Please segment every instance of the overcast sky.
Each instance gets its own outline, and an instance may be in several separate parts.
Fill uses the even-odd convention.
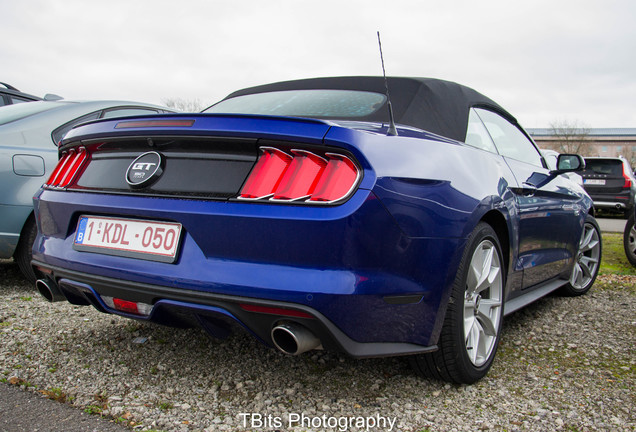
[[[578,122],[588,127],[636,127],[636,0],[536,0],[521,2],[505,0],[425,1],[403,1],[199,0],[0,0],[0,80],[31,94],[56,93],[68,99],[120,99],[159,103],[168,98],[197,99],[206,107],[236,89],[283,80],[322,76],[382,74],[376,32],[381,32],[387,75],[435,77],[462,83],[490,97],[511,112],[526,128],[545,127],[556,121]]]

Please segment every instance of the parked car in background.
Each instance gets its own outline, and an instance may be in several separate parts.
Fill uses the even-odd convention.
[[[388,78],[396,126],[391,121],[383,77],[337,77],[283,82],[241,90],[201,113],[95,121],[69,131],[60,148],[60,162],[34,200],[39,231],[32,254],[39,292],[50,301],[63,300],[134,319],[176,326],[201,325],[212,335],[222,337],[233,327],[246,330],[264,343],[290,355],[320,348],[344,352],[356,358],[411,354],[414,369],[424,375],[468,384],[484,376],[493,362],[501,334],[503,317],[557,289],[569,296],[585,294],[595,281],[601,256],[601,234],[593,215],[592,201],[582,188],[561,174],[579,170],[585,163],[579,155],[559,155],[556,170],[549,169],[536,146],[512,115],[481,93],[455,83],[427,78]]]
[[[636,206],[633,213],[629,217],[625,227],[624,234],[624,248],[626,255],[628,259],[632,265],[636,266],[636,224],[635,226],[636,218]]]
[[[0,106],[2,106],[25,102],[30,102],[35,101],[42,100],[42,98],[19,91],[18,89],[6,83],[0,82]]]
[[[619,157],[586,157],[585,160],[586,165],[585,170],[580,173],[583,179],[583,186],[593,200],[595,208],[623,214],[626,218],[633,212],[634,204],[634,198],[636,194],[636,179],[634,176],[632,168],[626,159]]]
[[[94,119],[170,112],[162,107],[132,102],[108,101],[76,102],[66,101],[36,101],[10,105],[0,108],[0,186],[0,258],[9,258],[13,256],[27,278],[35,282],[35,276],[30,265],[32,244],[36,233],[36,226],[33,214],[33,196],[56,165],[58,161],[58,144],[66,132],[76,125]]]

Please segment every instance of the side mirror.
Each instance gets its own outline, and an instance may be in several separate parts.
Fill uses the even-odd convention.
[[[583,157],[579,155],[575,154],[560,154],[557,159],[557,169],[551,172],[555,174],[560,174],[568,172],[573,172],[580,171],[584,170],[586,165]]]

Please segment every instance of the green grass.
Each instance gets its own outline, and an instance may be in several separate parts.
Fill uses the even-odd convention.
[[[600,270],[600,274],[605,275],[629,275],[636,276],[636,267],[631,265],[626,256],[623,245],[623,238],[622,234],[616,233],[602,233],[602,258]]]
[[[89,405],[85,407],[84,412],[93,415],[99,415],[103,412],[103,408],[99,406],[95,405]]]

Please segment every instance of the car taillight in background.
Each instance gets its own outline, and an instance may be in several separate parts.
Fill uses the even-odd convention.
[[[625,182],[623,186],[624,189],[628,189],[631,188],[632,184],[632,182],[631,178],[627,172],[626,171],[626,165],[627,164],[623,163],[623,176],[625,180]]]
[[[348,198],[355,188],[362,174],[356,164],[347,156],[340,154],[328,152],[322,156],[305,150],[293,149],[288,153],[273,147],[260,147],[262,153],[242,188],[239,199],[258,201],[264,200],[276,202],[298,202],[316,204],[331,204]]]
[[[45,187],[58,188],[65,188],[69,186],[76,177],[78,172],[82,169],[89,157],[88,153],[84,147],[80,147],[77,149],[72,149],[67,152],[63,153],[61,158],[53,172],[45,184]]]

